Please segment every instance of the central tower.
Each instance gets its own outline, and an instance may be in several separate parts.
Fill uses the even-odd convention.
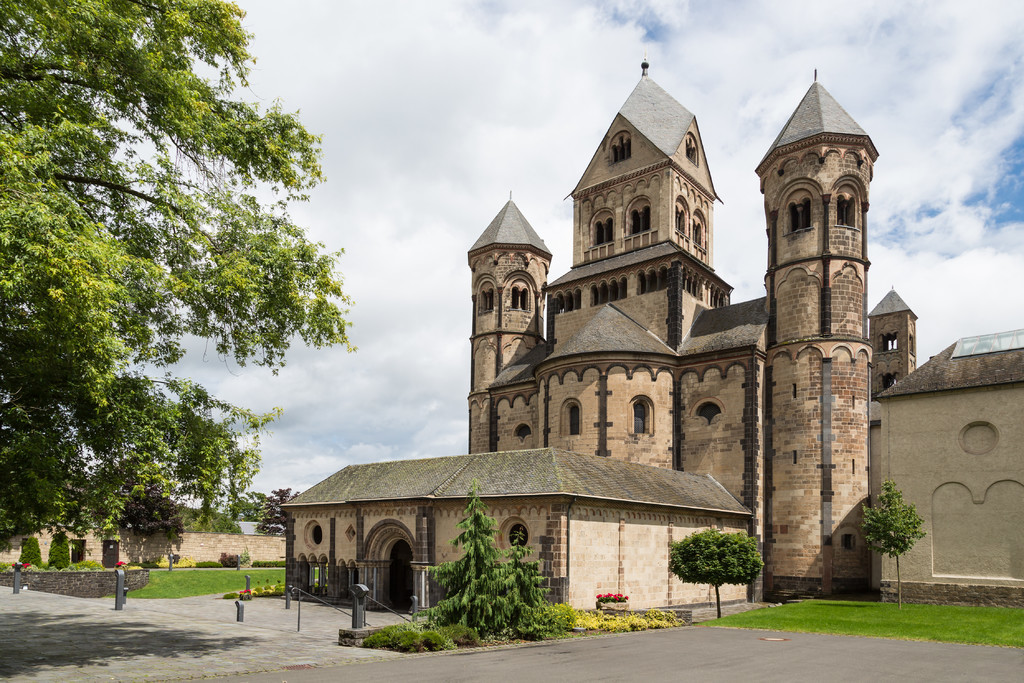
[[[766,528],[765,591],[826,594],[868,587],[869,553],[860,531],[861,507],[868,497],[867,457],[870,348],[866,324],[868,194],[877,152],[870,138],[820,83],[814,82],[757,169],[765,204],[769,250],[766,286],[768,313],[765,415]]]

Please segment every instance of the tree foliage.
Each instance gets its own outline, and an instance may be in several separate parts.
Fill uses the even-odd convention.
[[[218,509],[208,510],[189,508],[185,508],[181,511],[185,531],[219,533],[241,533],[240,526],[230,513]]]
[[[474,629],[484,636],[504,632],[519,633],[531,627],[537,609],[544,604],[544,592],[537,562],[524,562],[524,558],[532,551],[524,545],[514,544],[506,554],[493,545],[497,527],[495,520],[486,514],[486,507],[479,497],[474,482],[465,511],[466,517],[456,525],[462,531],[451,543],[464,551],[458,560],[443,563],[430,569],[433,576],[446,591],[446,597],[431,608],[432,619],[442,626],[460,624]]]
[[[69,540],[66,534],[62,532],[57,532],[51,540],[48,556],[48,567],[54,569],[65,569],[69,567],[71,563],[70,544]]]
[[[670,570],[684,582],[713,585],[715,589],[717,616],[721,619],[720,586],[725,584],[736,585],[750,584],[758,577],[764,565],[758,551],[756,540],[742,532],[732,533],[723,533],[717,529],[712,528],[691,535],[681,541],[673,543],[670,550]]]
[[[182,519],[180,506],[165,493],[162,486],[156,483],[150,483],[126,487],[124,505],[118,526],[144,536],[150,536],[157,533],[164,533],[170,540],[178,537],[184,530],[184,523]]]
[[[42,565],[42,559],[40,547],[38,539],[34,537],[27,537],[22,542],[21,550],[18,562],[25,564],[30,564],[37,567]]]
[[[918,540],[926,535],[922,528],[924,520],[917,514],[915,505],[904,502],[902,494],[892,480],[884,480],[876,505],[865,508],[862,529],[869,547],[876,552],[895,558],[898,590],[898,608],[902,608],[902,589],[899,562],[899,557],[911,550]]]
[[[279,535],[285,533],[287,520],[282,505],[288,502],[297,496],[299,492],[292,493],[291,488],[273,490],[270,494],[265,496],[265,501],[261,520],[256,529],[261,533],[271,535]]]
[[[251,57],[239,7],[221,0],[0,0],[0,539],[46,526],[114,528],[120,515],[119,492],[129,480],[158,482],[208,508],[217,499],[245,490],[259,463],[259,436],[274,413],[262,415],[217,399],[202,387],[171,372],[190,339],[199,338],[224,359],[278,368],[295,337],[313,346],[347,344],[344,295],[333,255],[308,239],[286,210],[321,180],[319,140],[276,103],[265,109],[232,96],[237,87],[246,86]]]

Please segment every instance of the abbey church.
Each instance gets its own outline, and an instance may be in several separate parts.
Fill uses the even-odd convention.
[[[683,584],[668,570],[668,545],[708,526],[754,535],[766,561],[763,576],[753,587],[722,587],[725,600],[759,599],[762,594],[826,594],[868,588],[872,558],[860,531],[860,511],[869,494],[869,408],[873,378],[867,294],[869,192],[878,153],[868,135],[819,82],[813,83],[755,169],[764,196],[767,261],[764,298],[733,303],[731,286],[715,271],[715,187],[696,116],[650,79],[645,61],[641,79],[611,122],[571,195],[574,203],[572,268],[549,282],[552,254],[512,200],[502,208],[467,253],[473,284],[467,455],[349,466],[302,494],[289,507],[289,580],[341,600],[356,581],[368,585],[377,601],[401,607],[415,595],[424,606],[441,596],[426,568],[458,556],[452,545],[468,491],[474,485],[498,523],[499,546],[519,538],[536,551],[552,600],[592,607],[597,592],[625,592],[635,608],[695,604],[713,600],[708,587]],[[886,330],[912,330],[914,315],[894,292],[882,309]],[[761,240],[758,226],[731,227],[731,236]],[[893,352],[887,376],[914,369]]]

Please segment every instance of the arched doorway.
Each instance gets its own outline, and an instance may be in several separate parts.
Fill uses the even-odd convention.
[[[413,556],[412,551],[408,543],[403,540],[397,540],[390,550],[389,590],[388,597],[394,609],[407,609],[411,607],[411,598],[414,589],[413,574],[411,564]]]

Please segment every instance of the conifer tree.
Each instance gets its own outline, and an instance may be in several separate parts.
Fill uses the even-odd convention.
[[[500,631],[505,620],[507,602],[502,594],[502,573],[497,563],[501,554],[494,544],[496,521],[486,514],[486,507],[477,494],[477,485],[474,481],[465,511],[466,517],[456,526],[463,531],[451,542],[455,547],[464,549],[462,557],[455,561],[443,563],[430,570],[434,577],[447,591],[446,597],[431,609],[433,617],[440,625],[462,624],[475,629],[483,635]]]
[[[902,609],[902,589],[899,562],[899,557],[908,552],[925,533],[922,528],[923,520],[917,513],[915,505],[904,502],[901,493],[892,480],[885,480],[876,505],[864,509],[864,518],[862,526],[866,541],[871,549],[894,558],[896,563],[898,608]]]
[[[71,563],[70,558],[70,549],[68,537],[65,533],[61,532],[55,534],[51,542],[48,559],[48,567],[58,569],[65,569],[69,567]]]
[[[30,564],[37,567],[42,566],[42,561],[40,548],[38,540],[34,537],[28,537],[23,540],[20,555],[18,561],[23,564]]]
[[[524,562],[524,558],[532,552],[531,548],[524,543],[513,538],[511,547],[508,552],[508,561],[501,566],[504,582],[504,594],[507,601],[508,626],[518,633],[531,621],[536,610],[545,604],[546,589],[540,587],[544,579],[540,574],[538,561]]]

